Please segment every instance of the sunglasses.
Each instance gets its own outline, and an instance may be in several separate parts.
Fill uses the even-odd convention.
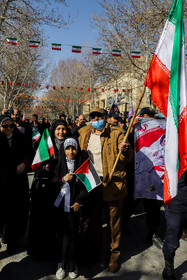
[[[1,125],[1,127],[5,129],[9,128],[13,128],[15,126],[12,124],[8,125]]]

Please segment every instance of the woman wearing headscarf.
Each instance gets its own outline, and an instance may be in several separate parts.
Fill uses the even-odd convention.
[[[1,159],[1,173],[0,177],[2,178],[0,190],[0,203],[1,207],[0,222],[0,228],[2,232],[3,236],[3,242],[7,244],[7,252],[11,254],[15,252],[16,246],[16,241],[24,235],[27,227],[29,210],[29,186],[28,182],[27,171],[30,166],[32,158],[32,152],[27,145],[27,142],[24,135],[18,131],[14,124],[12,119],[6,115],[1,115],[0,118],[1,150],[2,148]]]
[[[51,127],[50,132],[51,139],[54,147],[55,153],[53,157],[48,160],[44,162],[36,169],[31,189],[31,209],[29,225],[28,244],[28,254],[34,257],[51,258],[55,258],[57,250],[56,235],[55,226],[56,210],[53,204],[57,190],[57,184],[58,170],[58,161],[62,144],[65,140],[70,134],[66,121],[59,119],[54,122]]]

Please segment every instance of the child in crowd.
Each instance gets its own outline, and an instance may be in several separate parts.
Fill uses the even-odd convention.
[[[54,204],[58,209],[58,219],[59,225],[58,230],[58,234],[61,246],[61,250],[59,258],[60,262],[58,263],[58,267],[56,273],[57,279],[64,279],[66,275],[66,272],[68,272],[71,279],[77,278],[78,274],[76,263],[76,251],[77,239],[79,220],[79,210],[84,200],[88,194],[86,189],[82,183],[76,179],[74,172],[81,164],[81,158],[79,149],[78,144],[76,140],[72,138],[67,138],[64,142],[62,151],[61,155],[59,159],[59,178],[62,178],[62,184]]]

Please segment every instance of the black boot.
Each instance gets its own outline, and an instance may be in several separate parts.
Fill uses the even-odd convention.
[[[165,265],[164,269],[162,273],[162,276],[164,280],[176,280],[174,268],[174,260],[166,260],[165,258]]]

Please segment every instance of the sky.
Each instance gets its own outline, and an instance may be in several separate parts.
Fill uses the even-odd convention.
[[[64,17],[70,15],[74,22],[65,29],[60,27],[60,29],[47,27],[45,29],[46,34],[48,38],[49,43],[50,57],[52,61],[58,63],[59,59],[75,58],[79,59],[82,54],[72,53],[72,46],[74,45],[79,46],[83,46],[88,45],[91,47],[102,47],[100,46],[96,46],[95,43],[97,36],[97,30],[91,27],[90,23],[91,17],[94,13],[96,14],[102,11],[101,7],[96,0],[66,0],[68,6],[61,5],[61,6],[54,3],[53,7],[55,8],[58,7],[62,9]],[[57,43],[62,44],[62,51],[57,51],[51,50],[51,43]]]

